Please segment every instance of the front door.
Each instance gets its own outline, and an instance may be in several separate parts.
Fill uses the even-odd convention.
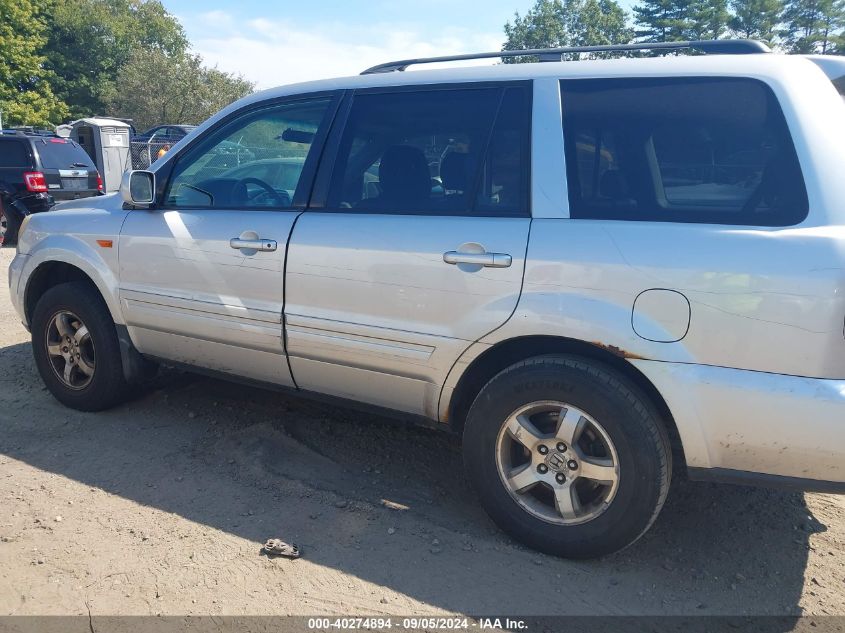
[[[131,211],[123,227],[119,244],[121,305],[131,337],[141,352],[161,358],[284,385],[292,384],[284,353],[282,330],[285,250],[290,231],[307,198],[322,139],[335,97],[323,95],[260,105],[238,115],[200,138],[175,160],[162,203],[156,209]]]
[[[314,206],[300,217],[292,234],[287,267],[286,333],[288,353],[294,379],[300,388],[359,400],[402,411],[435,417],[440,389],[450,368],[468,345],[503,324],[511,316],[519,297],[530,223],[528,198],[530,107],[530,83],[509,83],[370,90],[350,94],[345,125],[333,131],[332,151],[319,177]],[[319,198],[320,183],[331,172],[324,199]]]

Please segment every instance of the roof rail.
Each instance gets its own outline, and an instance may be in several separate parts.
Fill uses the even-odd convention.
[[[410,65],[493,58],[511,58],[529,56],[537,56],[541,62],[550,61],[562,61],[562,56],[566,54],[604,52],[647,51],[668,51],[686,49],[694,50],[707,54],[743,54],[770,53],[771,49],[764,42],[742,39],[644,43],[584,46],[542,49],[511,50],[494,52],[467,54],[401,60],[383,63],[369,68],[361,73],[362,75],[406,70]]]

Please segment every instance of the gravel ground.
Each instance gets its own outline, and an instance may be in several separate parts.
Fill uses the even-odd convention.
[[[530,615],[577,614],[845,614],[845,498],[675,481],[666,506],[653,529],[633,548],[599,561],[570,562],[530,552],[499,533],[479,508],[463,476],[458,440],[447,434],[409,426],[365,414],[170,370],[129,404],[103,414],[86,414],[63,408],[46,392],[34,369],[27,334],[14,315],[5,285],[0,293],[0,511],[0,614],[387,614],[400,615],[445,613]],[[267,559],[259,547],[270,536],[299,543],[304,555],[300,560]],[[0,252],[3,270],[15,254],[8,247]]]

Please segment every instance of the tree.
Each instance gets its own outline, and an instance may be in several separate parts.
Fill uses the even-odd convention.
[[[136,51],[160,51],[169,55],[181,55],[188,49],[188,42],[179,21],[167,12],[159,0],[46,0],[46,14],[49,38],[43,50],[47,68],[55,73],[54,87],[59,97],[69,104],[73,118],[105,113],[105,95],[110,93],[120,70]]]
[[[723,35],[728,27],[729,15],[727,7],[727,0],[642,0],[633,10],[636,24],[639,28],[635,33],[645,42],[660,42],[717,39]]]
[[[787,0],[783,20],[786,25],[782,34],[790,52],[803,54],[816,53],[829,53],[836,45],[842,29],[845,24],[845,0]]]
[[[104,96],[113,115],[133,119],[135,126],[140,130],[162,123],[198,124],[226,105],[251,92],[255,85],[241,77],[223,72],[215,68],[204,67],[199,56],[186,53],[179,55],[169,55],[160,50],[141,50],[132,53],[128,62],[119,73],[117,81]]]
[[[46,27],[36,2],[29,0],[0,0],[0,109],[3,113],[3,123],[43,126],[58,123],[67,112],[67,106],[55,97],[50,85],[51,74],[44,66],[45,58],[39,51],[46,41]]]
[[[507,38],[502,50],[515,50],[539,48],[554,48],[572,46],[600,44],[622,44],[630,42],[633,37],[633,32],[627,25],[627,14],[615,0],[537,0],[534,6],[522,17],[516,12],[513,22],[506,23],[504,28]],[[531,61],[531,58],[506,59],[507,63]]]
[[[726,0],[694,0],[688,4],[689,10],[685,21],[684,38],[690,40],[703,40],[718,39],[724,35],[728,28],[730,17]]]
[[[570,2],[571,12],[570,28],[572,45],[577,46],[612,44],[623,44],[631,42],[634,36],[633,30],[627,26],[627,14],[615,0],[584,0],[580,2]]]
[[[822,14],[819,45],[821,54],[841,54],[841,46],[843,34],[841,30],[845,25],[845,0],[835,0],[826,4]]]
[[[762,40],[770,43],[774,41],[777,27],[780,21],[784,7],[783,0],[731,0],[731,6],[733,13],[729,23],[731,31],[741,38]]]
[[[678,41],[684,39],[684,22],[682,10],[677,0],[642,0],[640,4],[634,6],[633,11],[635,23],[639,27],[636,31],[636,35],[645,42],[657,42]]]

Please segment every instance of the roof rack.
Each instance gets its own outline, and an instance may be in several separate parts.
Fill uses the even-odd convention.
[[[35,128],[28,126],[19,126],[17,127],[5,128],[0,130],[0,134],[6,135],[29,136],[38,136],[49,137],[56,136],[55,131],[44,129]]]
[[[361,73],[363,75],[406,70],[410,65],[493,58],[511,58],[529,56],[537,56],[542,63],[548,61],[557,62],[562,61],[563,55],[581,53],[639,51],[668,51],[686,49],[694,50],[707,54],[745,54],[770,53],[771,49],[764,42],[742,39],[726,39],[718,40],[644,43],[586,46],[540,49],[512,50],[493,52],[455,55],[401,60],[383,63],[369,68]]]

